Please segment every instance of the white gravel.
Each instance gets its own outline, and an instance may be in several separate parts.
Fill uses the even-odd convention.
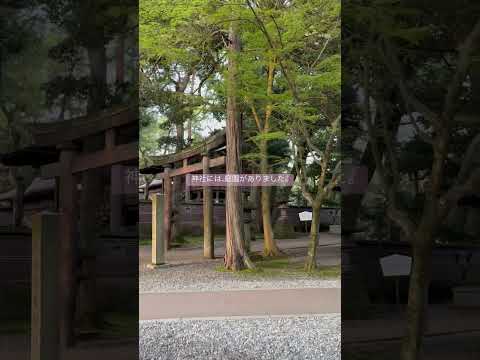
[[[141,269],[139,279],[139,293],[166,292],[191,291],[214,291],[223,290],[256,289],[260,288],[269,289],[312,288],[335,288],[340,287],[340,279],[324,279],[301,274],[295,274],[295,276],[276,277],[272,278],[252,277],[239,276],[231,273],[215,271],[215,267],[222,264],[222,261],[212,260],[213,261],[191,264],[178,264],[155,269]]]
[[[274,317],[276,318],[260,318],[197,320],[144,321],[140,322],[140,360],[184,360],[188,359],[217,360],[340,360],[340,331],[341,323],[339,314],[332,315]]]

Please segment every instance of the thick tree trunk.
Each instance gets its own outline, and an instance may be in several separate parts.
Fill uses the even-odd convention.
[[[183,150],[185,144],[184,137],[185,130],[184,125],[183,123],[176,125],[176,152]]]
[[[436,147],[434,147],[434,156],[431,174],[431,183],[424,205],[423,215],[412,242],[413,261],[410,279],[407,313],[407,329],[402,348],[402,360],[416,360],[422,358],[422,349],[425,326],[426,313],[428,301],[428,292],[430,279],[431,259],[435,233],[440,221],[439,206],[439,196],[442,186],[444,170],[444,162],[446,158],[449,133],[445,128],[436,140]]]
[[[273,230],[272,226],[271,207],[271,187],[261,187],[261,199],[262,217],[263,223],[264,245],[264,256],[277,256],[281,254],[281,253],[275,242]],[[268,165],[268,145],[266,140],[262,139],[260,144],[261,160],[261,164],[260,169],[262,174],[267,174],[269,166]]]
[[[260,201],[260,192],[261,188],[259,187],[252,187],[250,191],[250,205],[252,209],[251,216],[252,214],[252,224],[251,228],[252,230],[252,238],[254,238],[255,234],[255,233],[260,232],[261,227],[259,224],[258,218],[260,218],[260,207],[258,206]]]
[[[317,268],[316,259],[317,252],[319,231],[320,219],[320,211],[321,207],[320,206],[321,202],[318,204],[313,204],[312,209],[312,220],[310,232],[310,239],[308,251],[305,266],[305,270],[309,272],[314,270]]]
[[[240,148],[241,142],[240,122],[236,96],[237,65],[236,56],[240,49],[239,39],[232,24],[229,34],[230,45],[229,46],[229,56],[227,94],[226,146],[226,174],[239,174],[241,170]],[[243,225],[243,205],[240,187],[226,185],[226,241],[224,262],[226,268],[235,271],[243,269],[244,267],[253,268],[254,266],[249,257],[245,247]]]
[[[183,190],[181,181],[181,177],[174,177],[173,180],[172,210],[173,214],[172,218],[171,235],[172,241],[174,241],[181,235],[180,230],[178,224],[178,212],[177,210],[180,205],[182,201],[182,196]],[[185,141],[184,137],[185,133],[185,128],[183,123],[177,123],[176,128],[176,152],[179,152],[183,150],[185,146]]]
[[[188,116],[187,123],[187,143],[189,147],[192,142],[192,119],[193,113],[192,113]],[[191,87],[190,91],[191,95],[194,95],[195,89],[196,70],[194,69],[192,74],[191,77]]]
[[[207,186],[203,186],[203,220],[204,242],[204,258],[215,259],[214,250],[214,239],[213,216],[213,196],[211,187]],[[204,154],[202,159],[203,169],[203,174],[210,174],[209,160],[208,153]]]
[[[256,224],[257,231],[260,233],[261,232],[263,232],[263,218],[261,208],[262,208],[261,201],[261,188],[258,188],[257,193],[257,195],[255,199],[256,203],[255,204],[257,210],[256,211],[256,216],[257,216],[255,220]]]
[[[264,256],[277,256],[281,254],[281,252],[276,243],[273,232],[271,216],[271,198],[270,193],[271,189],[267,187],[263,187],[261,196],[262,204],[263,233],[264,235]]]
[[[409,286],[407,316],[407,327],[402,349],[402,360],[417,360],[423,358],[421,353],[426,320],[428,299],[429,277],[431,253],[430,247],[425,245],[425,235],[421,234],[416,239],[416,244],[413,245],[413,260]]]

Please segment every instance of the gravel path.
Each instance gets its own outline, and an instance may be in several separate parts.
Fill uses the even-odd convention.
[[[238,276],[230,273],[216,271],[214,268],[222,264],[222,260],[213,260],[200,263],[188,264],[178,264],[152,270],[140,269],[139,288],[140,293],[153,292],[201,291],[231,290],[242,289],[255,289],[262,288],[266,289],[299,288],[325,288],[340,287],[340,279],[335,279],[329,280],[313,277],[306,274],[296,274],[295,276],[268,278],[254,277],[256,278]]]
[[[145,321],[140,322],[140,360],[182,360],[186,359],[219,360],[340,360],[340,315],[335,315],[303,316],[272,318],[258,318],[199,320]]]

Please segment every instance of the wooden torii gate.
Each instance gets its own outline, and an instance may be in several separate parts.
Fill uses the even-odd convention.
[[[71,346],[74,341],[73,329],[74,325],[75,297],[76,280],[75,273],[75,255],[78,212],[78,175],[89,170],[122,163],[129,163],[138,167],[138,111],[136,107],[121,107],[62,122],[37,124],[34,129],[34,145],[3,156],[2,161],[6,166],[27,166],[40,167],[42,178],[56,178],[57,219],[52,221],[51,216],[43,221],[33,221],[39,228],[33,230],[32,236],[34,241],[43,241],[48,248],[48,237],[58,237],[59,249],[56,253],[58,268],[49,267],[40,259],[35,260],[36,254],[32,254],[33,265],[39,267],[31,271],[41,272],[41,278],[35,275],[32,279],[32,340],[31,359],[55,360],[63,350]],[[59,319],[59,333],[55,336],[45,330],[56,327],[47,321],[52,318]],[[58,287],[58,300],[51,299],[51,295],[44,289],[47,282],[50,290]],[[44,303],[53,303],[58,305],[59,309],[46,307]],[[111,206],[112,216],[117,216],[116,212],[122,210]],[[86,145],[95,138],[96,149]],[[60,311],[58,317],[50,314]],[[38,244],[33,244],[33,249],[38,249]]]
[[[172,202],[175,195],[175,187],[171,185],[178,177],[200,172],[204,174],[209,174],[212,168],[224,167],[226,163],[226,156],[223,154],[226,143],[225,131],[221,131],[199,144],[174,154],[162,156],[154,158],[154,162],[151,166],[141,169],[139,173],[146,174],[155,174],[156,177],[163,180],[164,206],[163,231],[163,236],[167,250],[171,247],[172,239]],[[204,243],[204,257],[214,259],[213,206],[212,188],[208,186],[203,186],[203,221]]]

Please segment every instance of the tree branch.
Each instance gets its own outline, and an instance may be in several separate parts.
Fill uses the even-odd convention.
[[[337,135],[337,129],[340,123],[340,115],[332,122],[331,129],[331,133],[326,145],[324,153],[322,157],[321,166],[322,168],[318,186],[319,188],[323,189],[326,177],[328,166],[336,139]]]
[[[311,69],[315,66],[322,56],[326,49],[331,39],[332,38],[327,38],[327,39],[324,44],[318,56],[317,57],[309,67]]]
[[[461,168],[457,176],[457,178],[454,184],[444,196],[439,200],[440,214],[439,216],[440,220],[448,214],[448,212],[451,208],[456,206],[456,204],[461,197],[469,193],[475,193],[478,189],[480,182],[480,169],[473,170],[474,166],[474,162],[478,156],[478,152],[480,148],[480,134],[477,134],[471,142],[466,152],[466,154],[462,162]]]
[[[406,83],[402,67],[398,59],[398,56],[394,47],[388,39],[384,39],[384,45],[386,52],[384,57],[386,62],[386,64],[389,69],[405,103],[412,107],[418,112],[423,114],[437,129],[441,127],[441,121],[438,115],[425,104],[419,100],[407,86]]]
[[[410,111],[407,108],[407,114],[409,118],[412,125],[414,126],[415,130],[422,140],[426,143],[433,145],[433,138],[420,128],[417,121]]]
[[[393,221],[402,229],[409,239],[412,239],[415,233],[416,228],[415,224],[406,211],[400,209],[396,201],[396,186],[386,179],[385,168],[383,162],[383,157],[380,151],[377,140],[377,136],[372,123],[372,115],[370,109],[370,94],[369,90],[370,72],[369,65],[365,60],[362,65],[363,69],[363,76],[362,83],[364,92],[363,107],[363,113],[367,126],[371,148],[380,180],[385,190],[387,202],[387,216]]]
[[[341,161],[338,161],[333,171],[332,170],[333,175],[331,180],[329,182],[324,188],[324,192],[328,195],[330,195],[331,191],[341,182],[342,176],[342,172],[340,171],[341,165]]]
[[[303,154],[303,148],[297,145],[295,151],[295,157],[294,162],[296,170],[300,184],[302,194],[312,206],[314,202],[314,197],[308,190],[306,184],[307,183],[306,178],[306,168],[303,160],[304,152]],[[301,148],[302,150],[298,150]]]
[[[259,132],[261,132],[263,129],[263,125],[262,127],[260,118],[252,101],[247,98],[245,98],[246,103],[249,105],[253,116]]]
[[[265,113],[264,129],[265,131],[269,131],[269,122],[272,112],[273,107],[271,98],[272,94],[273,85],[275,69],[276,65],[275,57],[274,57],[269,61],[268,68],[267,88],[267,92],[268,102]]]
[[[443,115],[446,120],[450,121],[455,113],[461,88],[471,62],[471,57],[474,50],[476,50],[475,45],[480,39],[480,21],[479,19],[467,37],[464,42],[459,48],[459,56],[457,65],[457,69],[449,86],[446,95],[444,105]]]
[[[260,18],[249,0],[247,0],[247,5],[256,19],[256,21],[260,28],[260,30],[266,38],[269,45],[272,50],[278,50],[273,41],[273,40],[265,26],[263,22]],[[286,69],[280,57],[278,60],[278,62],[281,70],[286,80],[290,90],[294,98],[298,102],[300,102],[300,98],[298,94],[297,88]]]

